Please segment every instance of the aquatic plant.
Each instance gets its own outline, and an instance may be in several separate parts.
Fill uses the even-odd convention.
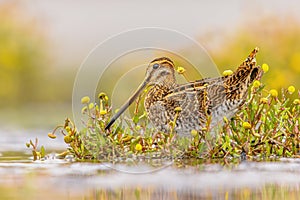
[[[34,143],[31,139],[27,144],[26,142],[26,147],[29,148],[31,147],[32,149],[33,160],[36,161],[34,160],[39,160],[45,158],[45,150],[44,146],[41,146],[39,151],[38,149],[38,140],[37,138],[36,138]]]

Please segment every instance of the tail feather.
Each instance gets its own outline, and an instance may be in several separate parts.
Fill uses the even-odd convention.
[[[246,59],[229,78],[225,81],[225,85],[227,85],[227,94],[231,97],[229,98],[237,99],[241,99],[245,100],[247,95],[248,87],[249,89],[250,84],[252,84],[254,80],[256,80],[260,79],[263,73],[263,71],[260,66],[256,65],[256,55],[259,49],[256,47],[250,54]]]
[[[246,59],[240,66],[241,67],[246,67],[244,66],[251,67],[256,66],[256,54],[258,53],[259,49],[257,46],[250,54]]]
[[[261,70],[260,66],[257,66],[256,63],[256,55],[259,49],[256,47],[245,60],[229,78],[226,82],[227,82],[227,85],[233,86],[244,85],[247,87],[255,80],[260,78],[259,75],[260,75],[262,70]]]

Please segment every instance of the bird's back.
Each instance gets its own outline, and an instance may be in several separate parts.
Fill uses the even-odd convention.
[[[231,118],[245,102],[249,85],[256,79],[260,78],[262,71],[260,67],[256,65],[255,55],[259,49],[256,48],[232,75],[214,78],[208,78],[180,85],[175,85],[171,88],[163,88],[163,86],[155,86],[151,88],[145,100],[145,106],[149,119],[151,120],[155,127],[164,132],[170,132],[170,121],[174,121],[176,115],[176,120],[175,131],[180,135],[190,135],[191,129],[199,130],[206,125],[209,115],[211,119],[211,126],[214,126],[223,121],[223,117]],[[181,113],[176,113],[175,108],[181,107]]]

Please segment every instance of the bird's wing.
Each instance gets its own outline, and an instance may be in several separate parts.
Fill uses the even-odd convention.
[[[196,113],[196,109],[202,115],[211,114],[212,110],[222,105],[227,98],[228,91],[230,92],[228,87],[226,84],[227,77],[208,78],[180,85],[171,90],[169,94],[164,97],[166,103],[172,102],[172,103],[176,102],[178,106],[182,107],[182,109],[188,109],[192,110]]]
[[[215,82],[218,79],[212,79],[215,81],[213,81],[209,79],[203,79],[203,80],[192,82],[186,84],[180,85],[176,87],[172,90],[164,98],[165,104],[171,106],[173,105],[174,107],[179,106],[181,107],[184,115],[190,115],[192,111],[193,115],[195,115],[199,116],[199,119],[203,118],[204,119],[209,112],[210,106],[210,101],[208,97],[208,92],[207,90],[209,86],[209,83]]]

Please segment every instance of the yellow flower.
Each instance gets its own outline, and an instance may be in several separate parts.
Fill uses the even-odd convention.
[[[242,127],[243,125],[243,128],[247,129],[251,129],[251,124],[247,122],[243,122]]]
[[[56,137],[56,135],[52,133],[48,133],[48,137],[52,139],[55,139]]]
[[[107,97],[106,93],[102,92],[98,94],[98,97],[99,99],[107,101],[108,99],[108,95]]]
[[[68,132],[68,135],[72,135],[72,131],[70,130],[66,132]]]
[[[264,104],[267,104],[268,102],[268,98],[267,98],[264,97],[260,99],[260,102]]]
[[[258,88],[261,84],[259,80],[255,80],[253,83],[253,87],[254,87]]]
[[[182,110],[182,108],[181,107],[177,107],[173,110],[176,112],[181,112]]]
[[[100,110],[100,115],[104,115],[108,113],[107,112],[105,108],[104,110]]]
[[[294,99],[293,104],[298,105],[300,104],[300,100],[298,99]]]
[[[137,145],[136,143],[135,150],[137,151],[141,151],[142,149],[142,145],[138,143]]]
[[[293,94],[295,91],[295,87],[291,85],[291,86],[288,87],[288,90],[289,94]]]
[[[84,104],[88,104],[90,102],[90,98],[88,96],[84,96],[83,98],[82,96],[81,103]]]
[[[72,137],[70,135],[66,135],[65,137],[64,135],[64,139],[65,143],[69,144],[70,143],[73,141]]]
[[[194,138],[198,133],[198,131],[194,129],[192,131],[191,129],[191,134]]]
[[[94,103],[90,103],[88,107],[89,107],[89,109],[95,108],[94,107]]]
[[[273,97],[277,97],[278,95],[278,93],[276,89],[271,89],[269,92],[269,94]]]
[[[66,126],[65,129],[67,132],[71,131],[71,128],[68,126]]]
[[[223,71],[222,75],[223,73],[223,76],[228,76],[233,74],[233,71],[231,70],[227,70]]]
[[[178,74],[182,74],[186,71],[185,68],[181,67],[178,67],[177,70]]]
[[[264,63],[262,66],[262,69],[264,72],[265,73],[269,71],[269,67],[268,64]]]

